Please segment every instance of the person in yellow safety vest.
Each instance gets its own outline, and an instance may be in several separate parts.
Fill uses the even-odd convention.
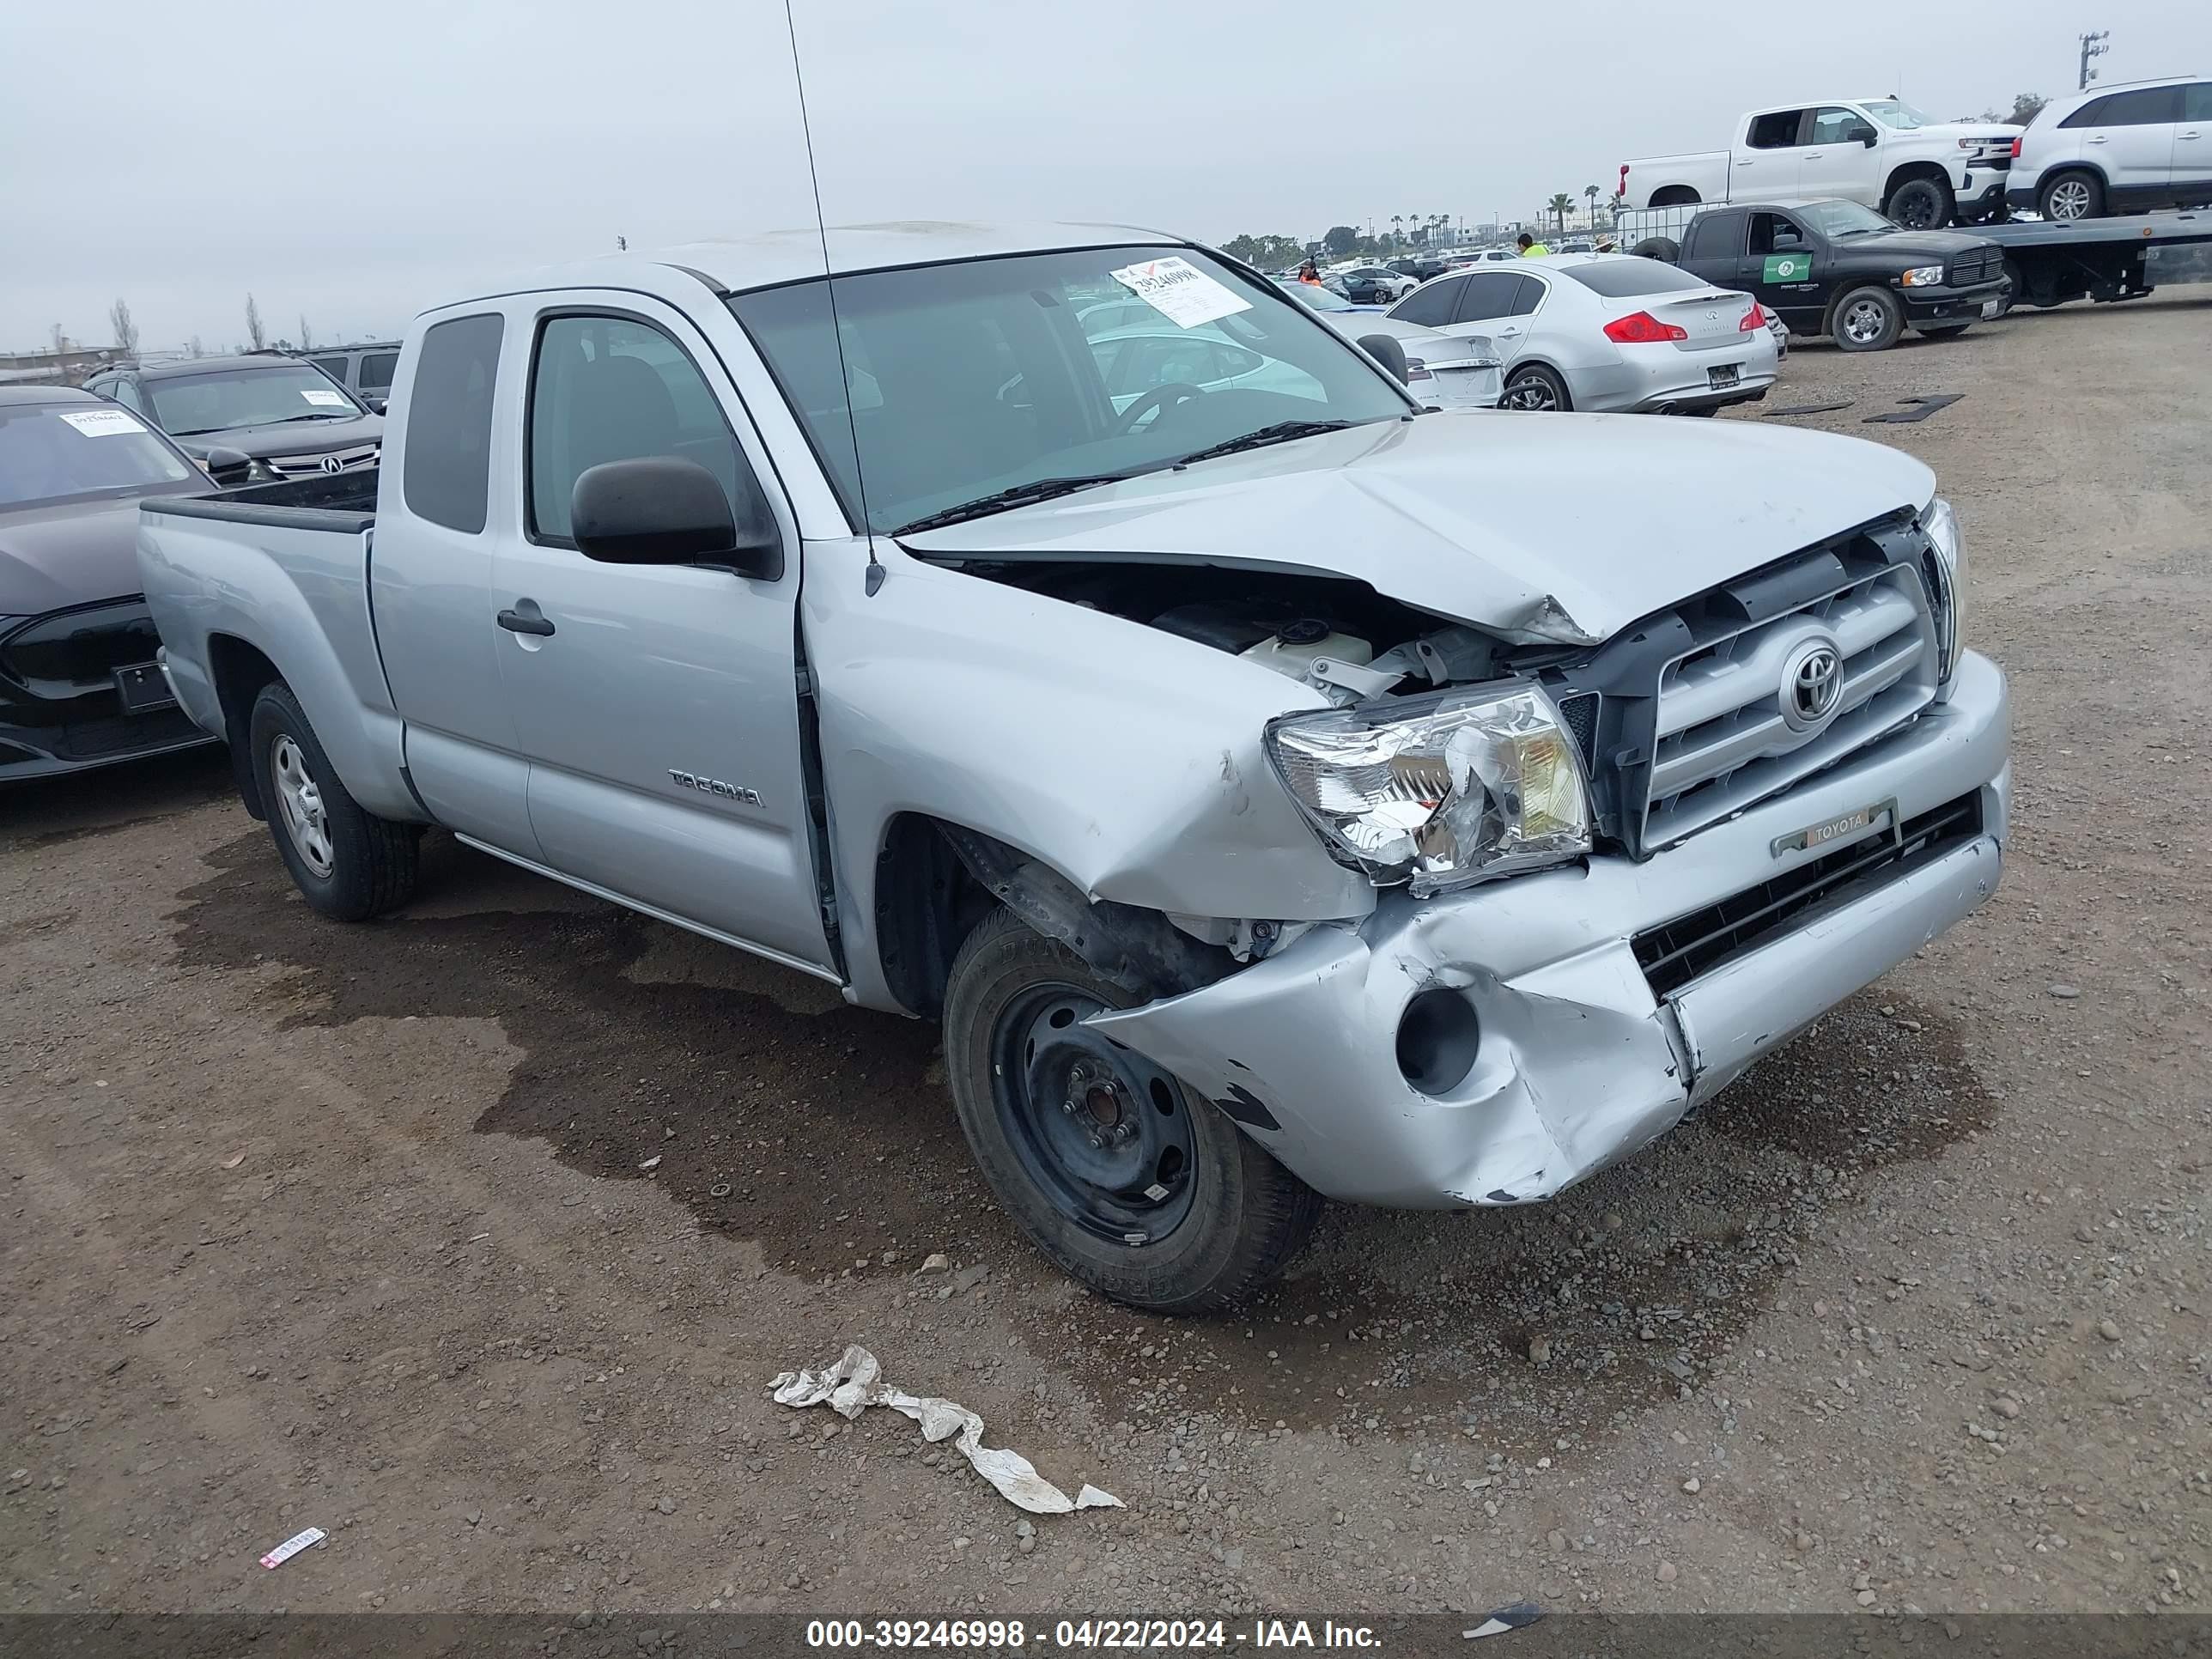
[[[1520,257],[1532,258],[1548,255],[1550,251],[1547,246],[1534,240],[1528,233],[1523,232],[1516,239]]]

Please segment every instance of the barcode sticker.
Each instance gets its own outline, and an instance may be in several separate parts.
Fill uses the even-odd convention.
[[[260,1565],[265,1569],[274,1569],[299,1553],[324,1540],[327,1535],[323,1528],[310,1527],[286,1540],[260,1558]]]
[[[303,399],[314,405],[333,407],[344,407],[345,398],[337,391],[322,388],[301,388],[300,394]]]

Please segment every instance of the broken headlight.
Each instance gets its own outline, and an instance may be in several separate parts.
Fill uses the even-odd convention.
[[[1592,847],[1589,798],[1579,752],[1550,697],[1535,685],[1517,682],[1276,720],[1267,727],[1268,752],[1286,787],[1336,856],[1364,870],[1378,885],[1409,882],[1416,896],[1582,856]]]
[[[1929,538],[1936,566],[1939,591],[1931,596],[1936,606],[1941,643],[1941,678],[1948,683],[1962,655],[1966,562],[1955,513],[1946,498],[1935,497],[1921,516],[1921,526]]]

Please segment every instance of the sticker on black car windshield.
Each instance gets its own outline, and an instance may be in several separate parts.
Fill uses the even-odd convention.
[[[100,409],[96,410],[62,411],[59,417],[82,434],[90,437],[143,434],[147,428],[131,416],[120,409]]]
[[[1251,303],[1177,255],[1117,269],[1110,273],[1115,279],[1180,327],[1187,329],[1251,307]]]

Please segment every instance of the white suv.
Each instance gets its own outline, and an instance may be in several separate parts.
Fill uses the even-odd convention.
[[[2033,210],[2047,219],[2075,220],[2115,212],[2212,204],[2212,81],[2184,76],[2085,92],[2047,104],[2015,143],[2006,196],[2013,210]]]

